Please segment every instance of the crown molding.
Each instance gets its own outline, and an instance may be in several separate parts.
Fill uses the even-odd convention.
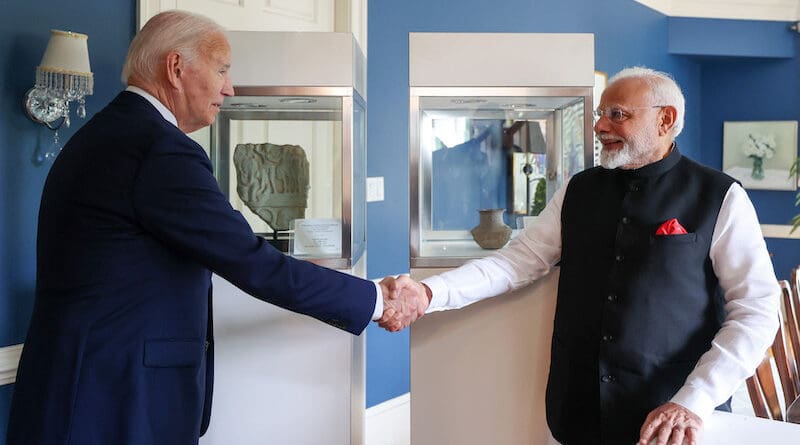
[[[797,21],[800,17],[800,0],[634,0],[669,17],[686,17],[728,19],[765,20],[774,21]]]
[[[671,16],[671,0],[633,0],[667,16]]]

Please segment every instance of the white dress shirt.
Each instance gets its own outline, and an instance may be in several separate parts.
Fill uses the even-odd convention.
[[[682,387],[670,400],[691,410],[705,420],[715,407],[725,402],[760,363],[777,330],[780,291],[753,206],[743,188],[734,182],[726,194],[716,221],[709,253],[713,268],[725,297],[726,319],[713,339],[711,349],[704,353]],[[469,262],[461,267],[422,281],[431,289],[432,297],[428,312],[460,308],[473,303],[526,285],[549,272],[561,257],[561,210],[567,185],[556,192],[533,226],[526,228],[504,248],[487,257]]]
[[[128,85],[125,90],[139,95],[144,98],[149,102],[157,109],[164,119],[178,127],[176,118],[170,110],[155,97],[139,87]],[[380,286],[377,281],[373,281],[376,289],[376,302],[374,311],[371,320],[377,320],[382,317],[383,309],[383,300]]]

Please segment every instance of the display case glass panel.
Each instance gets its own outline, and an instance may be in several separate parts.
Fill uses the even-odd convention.
[[[496,209],[493,213],[503,213],[503,222],[512,229],[512,236],[524,226],[525,219],[538,214],[552,195],[571,175],[593,164],[591,145],[591,88],[445,88],[412,88],[410,108],[411,168],[411,267],[432,267],[457,265],[467,259],[483,256],[491,251],[480,247],[470,232],[480,223],[479,210]]]
[[[283,252],[332,267],[351,267],[364,252],[365,199],[356,195],[365,195],[365,108],[363,100],[350,88],[311,88],[287,89],[267,88],[237,89],[237,95],[226,99],[211,131],[211,157],[220,187],[229,199],[233,208],[240,212],[256,234],[263,237]]]
[[[353,167],[352,180],[352,212],[353,216],[352,235],[352,258],[360,258],[366,250],[366,225],[367,177],[366,140],[367,134],[366,121],[366,104],[358,95],[354,95],[353,100],[352,137],[354,147],[360,147],[352,151],[352,163]]]

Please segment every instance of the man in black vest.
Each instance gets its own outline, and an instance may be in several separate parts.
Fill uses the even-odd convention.
[[[561,264],[546,401],[548,426],[561,444],[631,444],[696,442],[703,420],[717,407],[725,409],[731,395],[756,368],[776,333],[779,289],[752,204],[741,186],[732,178],[682,156],[674,141],[683,126],[685,100],[679,87],[669,75],[645,68],[626,68],[611,79],[596,112],[595,132],[602,145],[601,166],[576,174],[566,186],[557,191],[538,220],[497,253],[417,284],[406,276],[398,278],[390,288],[414,292],[422,304],[431,303],[427,311],[457,308],[526,285]],[[405,326],[388,319],[380,324],[391,331]]]

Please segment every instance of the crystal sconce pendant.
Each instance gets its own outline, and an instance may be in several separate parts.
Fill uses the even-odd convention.
[[[41,161],[54,159],[62,149],[59,139],[58,130],[62,125],[70,127],[70,104],[73,100],[78,102],[76,113],[80,118],[85,118],[85,96],[93,93],[93,75],[90,68],[87,43],[88,35],[67,31],[51,30],[51,35],[47,48],[40,64],[36,70],[36,82],[34,87],[27,92],[25,100],[25,107],[30,118],[36,122],[45,125],[54,132],[53,144],[44,150],[40,149],[37,158]]]

